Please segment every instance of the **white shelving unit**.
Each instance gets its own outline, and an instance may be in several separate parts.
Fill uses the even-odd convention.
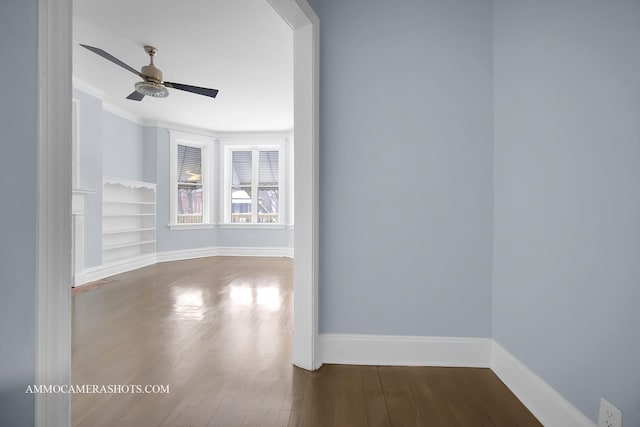
[[[103,265],[137,258],[155,253],[156,213],[156,184],[122,179],[105,177],[103,181],[103,224],[102,231],[103,253]]]

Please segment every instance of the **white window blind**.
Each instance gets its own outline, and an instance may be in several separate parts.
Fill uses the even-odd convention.
[[[234,149],[231,153],[231,188],[230,223],[280,223],[280,206],[279,202],[280,192],[280,171],[279,167],[280,152],[276,150],[266,150],[254,149],[250,150]]]
[[[177,223],[203,223],[203,189],[202,166],[202,149],[197,147],[178,145],[176,170],[177,184]]]

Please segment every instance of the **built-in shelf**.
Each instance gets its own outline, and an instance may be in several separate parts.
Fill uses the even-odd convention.
[[[106,200],[102,203],[109,204],[122,204],[141,205],[148,205],[155,206],[155,202],[150,202],[130,201],[122,201]]]
[[[135,216],[151,216],[155,217],[155,213],[112,213],[108,214],[104,214],[103,217],[116,217]]]
[[[133,241],[131,242],[112,245],[107,246],[103,246],[103,251],[111,251],[117,249],[126,248],[136,246],[140,246],[144,245],[155,244],[155,240],[141,241],[137,240],[139,241]]]
[[[102,243],[103,265],[125,259],[134,259],[141,256],[155,253],[156,207],[156,186],[152,183],[112,178],[104,178],[103,186],[103,212]]]
[[[114,234],[129,233],[135,233],[144,232],[155,231],[155,228],[154,228],[148,227],[150,228],[146,228],[126,229],[122,229],[112,230],[105,232],[103,232],[103,234],[108,235]]]

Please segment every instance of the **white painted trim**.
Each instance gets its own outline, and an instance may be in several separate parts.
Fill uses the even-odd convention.
[[[72,57],[71,27],[72,16],[70,0],[38,0],[39,106],[39,180],[37,245],[38,249],[37,273],[37,310],[36,381],[63,384],[70,381],[70,280],[71,178],[63,179],[71,170],[70,134]],[[319,26],[318,18],[306,0],[267,0],[294,31],[294,138],[298,148],[295,152],[295,222],[298,226],[294,237],[296,252],[294,274],[295,311],[294,315],[293,360],[296,365],[311,371],[320,367],[317,325],[318,236],[318,220]],[[37,394],[35,409],[35,426],[67,427],[71,421],[70,395],[65,394]],[[49,150],[43,155],[49,140],[55,140],[60,144],[61,150]],[[66,216],[47,216],[57,209],[70,211]],[[46,227],[47,221],[57,221],[56,227]],[[48,184],[49,192],[42,191],[44,184]],[[47,183],[47,177],[54,175],[55,179]],[[53,131],[53,127],[60,130],[60,135]],[[64,250],[66,241],[69,250]]]
[[[274,140],[275,141],[281,141],[289,137],[292,130],[285,130],[281,131],[215,131],[215,136],[218,138],[230,141],[241,140],[247,143],[261,144],[264,141]]]
[[[38,0],[38,155],[36,249],[36,349],[35,383],[40,384],[70,384],[71,346],[71,324],[70,319],[71,305],[70,292],[72,276],[71,241],[71,195],[71,169],[72,145],[71,111],[72,107],[71,0]],[[68,427],[71,423],[70,394],[35,394],[34,424],[38,427]]]
[[[84,285],[85,284],[89,282],[86,278],[85,273],[83,270],[82,272],[76,273],[74,277],[74,282],[73,286],[75,287]]]
[[[177,261],[208,257],[223,256],[264,257],[282,257],[293,258],[293,249],[285,247],[206,247],[200,248],[158,252],[155,254],[150,254],[86,269],[81,273],[76,276],[77,281],[76,286],[80,286],[115,275],[138,269],[147,266],[162,262]]]
[[[72,282],[74,286],[84,280],[82,276],[84,270],[85,236],[85,198],[88,193],[74,190],[72,193],[72,254]]]
[[[71,190],[73,194],[83,194],[81,195],[95,194],[96,192],[97,191],[93,189],[75,188]]]
[[[294,234],[294,245],[296,253],[294,260],[294,307],[293,362],[296,366],[309,370],[319,369],[321,363],[319,355],[318,334],[318,206],[319,197],[318,179],[319,103],[319,20],[306,0],[267,0],[276,11],[294,31],[294,143],[297,147],[294,151],[294,217],[288,220],[298,225]]]
[[[213,203],[212,190],[216,182],[211,171],[213,165],[215,146],[216,140],[212,137],[173,130],[169,130],[169,173],[170,181],[169,202],[170,212],[169,219],[170,221],[169,228],[173,230],[178,228],[173,227],[177,224],[178,208],[177,202],[178,192],[177,161],[178,145],[201,149],[201,166],[203,210],[202,215],[203,222],[198,225],[212,225],[212,207]]]
[[[151,190],[156,190],[157,184],[153,183],[133,180],[129,179],[110,177],[105,176],[103,179],[103,184],[109,184],[120,185],[131,188],[141,188],[139,187],[147,188]]]
[[[222,223],[217,226],[221,229],[233,229],[254,230],[258,229],[271,230],[283,230],[288,229],[286,225],[282,224],[272,223]]]
[[[205,248],[189,249],[159,252],[157,252],[157,262],[166,262],[209,257],[222,256],[236,256],[259,257],[293,257],[293,249],[284,247],[207,247]]]
[[[284,247],[218,247],[218,256],[238,256],[261,257],[292,257],[292,249]]]
[[[76,286],[80,286],[118,274],[119,274],[157,263],[156,254],[150,254],[137,257],[85,269],[82,275],[84,282],[81,284],[76,284]]]
[[[179,230],[185,230],[208,229],[213,229],[216,227],[215,224],[209,223],[181,223],[177,224],[168,224],[167,226],[169,229],[174,231]]]
[[[72,78],[72,86],[76,89],[94,97],[103,102],[104,96],[104,92],[92,85],[74,76]]]
[[[156,254],[157,258],[157,262],[161,263],[164,262],[176,261],[200,258],[213,257],[218,255],[218,247],[206,247],[204,248],[177,250],[159,252]]]
[[[544,426],[551,427],[595,427],[595,423],[575,407],[540,377],[495,341],[492,339],[492,353],[490,367],[505,384]]]
[[[595,423],[573,405],[535,373],[491,338],[429,337],[335,334],[320,334],[321,363],[390,366],[438,366],[491,368],[502,381],[542,424],[548,427],[596,427]]]
[[[223,130],[207,129],[161,120],[145,120],[145,126],[155,126],[155,127],[184,132],[192,134],[196,134],[208,137],[235,138],[241,138],[245,139],[249,138],[260,138],[266,135],[267,136],[275,138],[286,137],[291,131],[291,129],[256,131],[237,131]]]
[[[102,105],[102,110],[111,113],[121,118],[141,126],[145,126],[148,125],[148,121],[143,118],[137,116],[128,111],[107,102],[103,100]]]
[[[75,139],[72,132],[72,156],[73,160],[72,169],[73,173],[72,178],[72,187],[76,188],[80,186],[80,161],[81,157],[80,140],[80,102],[77,98],[72,98],[72,104],[73,108],[72,113],[75,124],[73,131],[75,134]]]
[[[186,132],[173,129],[169,129],[170,137],[182,145],[192,145],[199,148],[207,147],[211,147],[215,140],[214,136],[209,136],[196,133]]]
[[[175,131],[182,132],[194,135],[199,135],[204,137],[208,137],[215,138],[217,135],[216,131],[209,129],[205,129],[176,123],[159,120],[150,120],[146,121],[146,126],[148,126],[166,129],[170,131]]]
[[[295,30],[311,23],[312,24],[318,23],[318,18],[306,0],[268,0],[274,8],[291,28]]]
[[[322,363],[365,365],[406,366],[440,366],[463,367],[489,367],[491,351],[491,339],[483,338],[437,337],[336,334],[335,334],[320,334],[321,359]]]
[[[237,136],[232,138],[226,137],[219,138],[219,147],[220,169],[219,178],[222,185],[219,201],[220,223],[221,228],[228,228],[232,226],[251,227],[262,226],[266,228],[273,226],[284,228],[284,220],[288,208],[289,190],[286,182],[290,177],[285,177],[285,171],[288,171],[288,160],[285,156],[285,147],[287,139],[285,136],[271,137],[266,133],[254,132],[252,138],[241,137]],[[278,185],[280,209],[278,223],[261,224],[257,222],[258,208],[259,166],[259,155],[260,151],[278,151],[279,168]],[[231,223],[232,156],[234,151],[250,151],[252,155],[251,211],[251,223]]]

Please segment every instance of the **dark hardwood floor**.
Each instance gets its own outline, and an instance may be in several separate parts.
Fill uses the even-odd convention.
[[[293,367],[291,361],[292,301],[292,260],[276,258],[217,257],[160,264],[112,277],[104,285],[73,295],[72,358],[72,383],[106,385],[170,385],[168,394],[73,394],[72,412],[73,426],[194,426],[341,426],[541,426],[490,369],[326,365],[314,373]]]

